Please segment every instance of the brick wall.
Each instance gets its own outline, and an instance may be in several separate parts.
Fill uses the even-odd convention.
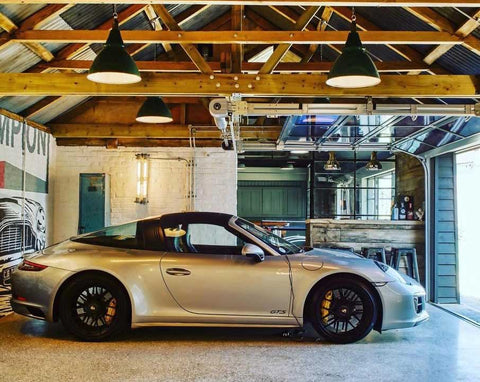
[[[54,242],[60,241],[77,233],[79,204],[79,173],[107,173],[110,177],[110,218],[113,225],[144,217],[158,215],[163,213],[184,211],[189,209],[187,174],[188,169],[184,160],[157,160],[152,158],[173,158],[181,157],[191,161],[194,152],[188,148],[163,148],[159,149],[145,148],[122,148],[111,150],[95,147],[61,147],[56,148],[56,157],[54,175]],[[235,214],[237,202],[237,185],[236,156],[234,152],[227,152],[219,148],[200,148],[195,150],[195,187],[194,210],[223,212]],[[136,166],[135,153],[145,152],[151,154],[150,167],[150,177],[148,195],[149,203],[145,205],[134,203],[136,192]]]

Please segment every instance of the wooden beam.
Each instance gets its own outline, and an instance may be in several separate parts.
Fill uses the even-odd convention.
[[[0,50],[5,48],[11,43],[16,42],[11,36],[19,30],[18,26],[5,15],[2,13],[0,13],[0,26],[7,32],[11,34],[8,37],[4,35],[0,37]],[[53,59],[53,54],[41,44],[37,42],[24,42],[24,46],[30,50],[38,56],[43,60],[48,62]],[[3,38],[3,43],[1,41]]]
[[[154,30],[157,31],[163,30],[163,28],[161,24],[155,11],[151,5],[148,5],[145,9],[145,13],[147,16]],[[166,53],[173,57],[171,44],[166,42],[161,42],[162,46]]]
[[[137,137],[142,138],[188,139],[190,135],[189,127],[185,124],[138,124],[138,123],[126,125],[112,124],[49,124],[52,133],[56,138],[133,138]],[[242,138],[249,139],[267,139],[276,140],[281,130],[280,126],[259,127],[249,126],[244,126],[240,128]],[[221,132],[216,126],[195,126],[196,133],[195,136],[200,139],[217,139],[221,138]]]
[[[11,21],[9,17],[8,17],[4,14],[0,12],[0,27],[6,31],[7,33],[11,33],[19,28],[17,26],[13,21]]]
[[[190,61],[136,61],[137,66],[141,72],[198,72],[198,69],[194,63]],[[274,73],[296,72],[300,73],[323,72],[329,72],[334,62],[321,61],[321,62],[298,63],[286,62],[280,62],[274,70]],[[396,61],[394,62],[380,62],[376,63],[377,70],[384,73],[388,73],[418,71],[425,71],[429,69],[428,65],[422,62],[419,63],[407,61]],[[64,70],[88,70],[93,61],[85,60],[59,60],[48,64],[44,64],[44,68]],[[263,64],[258,62],[242,62],[242,72],[248,72],[257,73]],[[221,72],[221,62],[209,62],[211,69],[215,72]]]
[[[38,129],[45,132],[49,133],[51,132],[49,128],[44,125],[28,119],[22,116],[4,109],[0,108],[0,114],[1,114],[9,118],[22,122],[24,122],[30,126]]]
[[[452,0],[357,0],[304,0],[301,5],[312,5],[321,6],[327,3],[332,6],[339,5],[345,6],[370,7],[405,7],[410,6],[415,7],[452,7]],[[168,4],[209,4],[236,5],[240,4],[249,5],[298,5],[298,0],[169,0]],[[116,4],[163,4],[164,0],[117,0]],[[1,0],[5,4],[44,4],[46,0]],[[457,7],[478,7],[478,0],[460,0],[453,3]],[[75,4],[94,4],[100,2],[97,0],[75,0]],[[71,2],[71,0],[48,0],[52,4],[66,4]]]
[[[317,26],[317,31],[325,31],[327,27],[331,17],[333,13],[333,9],[331,7],[325,6],[322,13],[321,18]],[[308,63],[314,55],[316,52],[319,46],[319,44],[311,44],[308,49],[308,53],[302,58],[301,63]]]
[[[272,73],[275,68],[285,55],[290,48],[293,43],[282,43],[275,48],[272,54],[265,63],[259,71],[259,74],[267,74]],[[318,6],[311,6],[302,14],[296,22],[294,27],[296,31],[302,31],[310,22],[315,15],[319,8]],[[289,37],[293,38],[294,33],[289,33]],[[296,38],[294,41],[296,42]]]
[[[187,32],[183,32],[181,28],[165,7],[164,5],[160,4],[156,5],[152,5],[155,11],[169,29],[172,34],[177,36],[176,42],[180,44],[186,53],[199,69],[202,73],[206,74],[213,73],[211,69],[208,64],[198,50],[193,44],[186,42],[179,43],[178,38]],[[163,33],[161,32],[154,32],[157,33]],[[205,33],[210,33],[208,32],[202,32]]]
[[[458,75],[440,75],[436,76],[422,75],[416,76],[394,75],[384,75],[380,84],[374,87],[355,89],[343,89],[330,87],[325,84],[326,76],[314,74],[285,74],[263,75],[237,74],[218,74],[212,75],[181,73],[167,73],[163,74],[143,73],[141,82],[123,86],[98,84],[88,80],[84,74],[64,73],[0,73],[0,96],[13,96],[78,95],[89,96],[112,95],[173,95],[222,96],[238,93],[248,96],[316,96],[321,95],[327,97],[360,97],[364,96],[385,97],[432,97],[467,98],[476,96],[480,89],[478,76]]]
[[[243,27],[244,5],[234,5],[231,9],[231,30],[242,31]],[[232,73],[241,73],[242,69],[243,55],[243,49],[242,45],[236,44],[231,44],[232,58]]]
[[[160,139],[138,138],[119,138],[116,143],[117,147],[121,146],[126,147],[189,147],[190,145],[189,139]],[[111,138],[57,138],[56,141],[57,146],[101,146],[108,147]],[[220,147],[222,140],[220,139],[196,139],[196,147]]]
[[[348,35],[348,31],[218,31],[151,31],[129,30],[121,32],[123,40],[128,43],[157,43],[166,42],[184,45],[204,43],[219,44],[309,44],[315,43],[344,44]],[[445,32],[417,31],[360,31],[359,34],[363,44],[444,44],[449,45],[464,44],[463,39]],[[107,39],[109,31],[99,30],[30,30],[32,31],[17,32],[10,40],[21,43],[32,42],[66,43],[70,42],[103,43]]]

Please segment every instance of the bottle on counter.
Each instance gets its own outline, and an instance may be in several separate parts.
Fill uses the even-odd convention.
[[[392,208],[391,219],[392,220],[399,220],[399,209],[398,202],[395,201],[393,204]]]
[[[406,220],[407,214],[407,210],[405,202],[402,201],[400,204],[399,213],[399,220]]]

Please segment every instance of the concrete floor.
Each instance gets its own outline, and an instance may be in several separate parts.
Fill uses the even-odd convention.
[[[2,347],[0,358],[0,381],[227,381],[420,381],[480,381],[480,329],[430,305],[430,320],[416,328],[391,331],[381,335],[375,332],[359,343],[347,345],[333,345],[323,342],[316,342],[311,338],[300,341],[282,337],[279,330],[207,328],[152,328],[138,329],[124,335],[122,339],[104,343],[89,343],[77,342],[66,333],[60,324],[51,324],[15,315],[0,319],[0,343]]]

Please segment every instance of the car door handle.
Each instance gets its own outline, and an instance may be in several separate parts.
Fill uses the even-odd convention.
[[[168,268],[166,271],[168,274],[176,276],[186,276],[191,274],[191,272],[189,270],[181,268]]]

